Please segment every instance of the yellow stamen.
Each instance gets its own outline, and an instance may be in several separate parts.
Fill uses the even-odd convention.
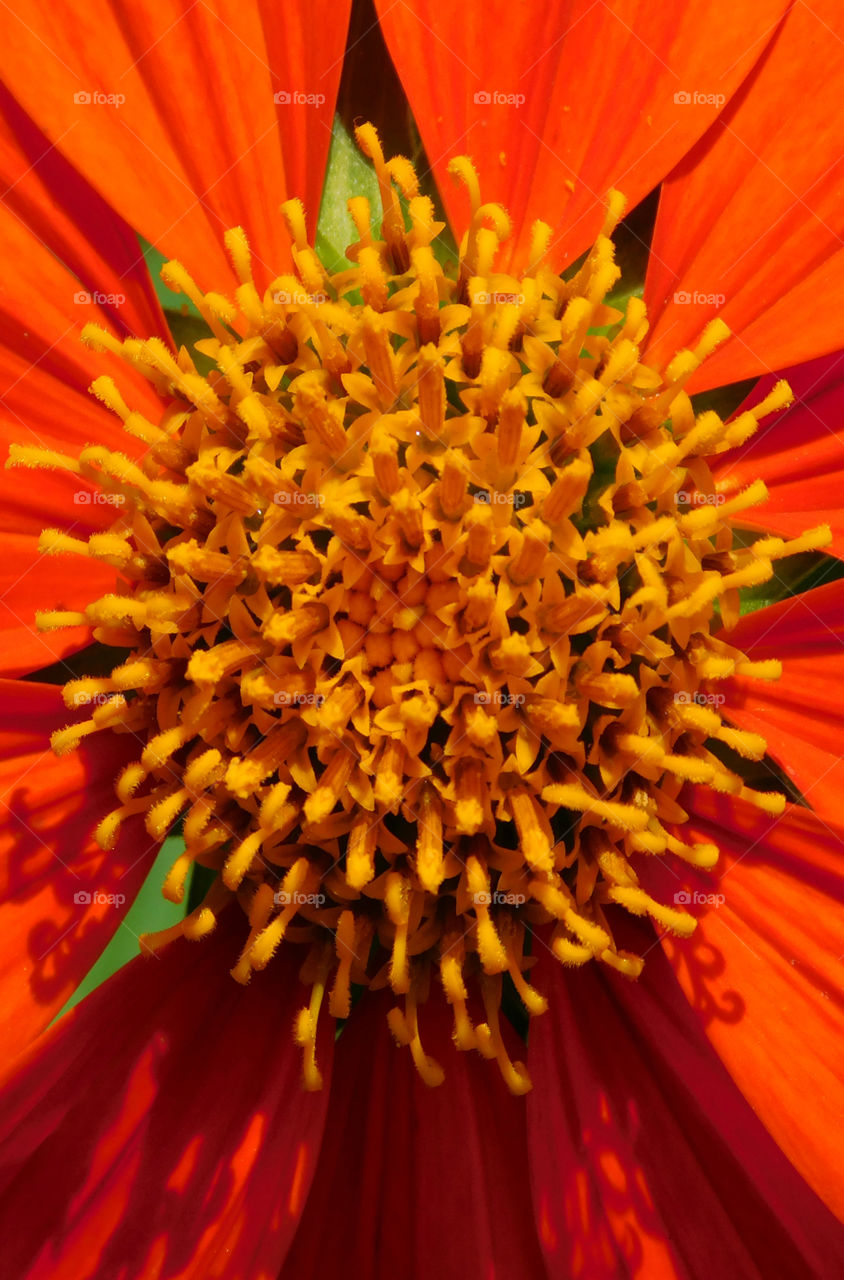
[[[181,935],[198,941],[235,898],[248,915],[248,932],[231,974],[242,985],[267,966],[280,945],[312,944],[301,973],[312,994],[296,1020],[307,1088],[318,1088],[317,1023],[327,990],[330,1016],[347,1018],[355,987],[387,984],[404,999],[388,1022],[429,1085],[444,1075],[423,1048],[418,1015],[435,964],[453,1015],[456,1047],[496,1059],[510,1089],[525,1092],[530,1078],[506,1051],[499,1018],[503,973],[531,1016],[544,1012],[547,999],[530,983],[529,929],[546,926],[555,960],[570,968],[597,961],[635,979],[644,961],[616,947],[608,902],[687,938],[695,918],[647,895],[636,876],[637,859],[668,857],[710,871],[718,849],[682,841],[681,786],[688,781],[778,815],[785,797],[746,786],[740,761],[764,759],[764,739],[731,723],[730,708],[705,690],[727,678],[779,679],[779,661],[751,659],[729,642],[742,589],[771,580],[778,559],[829,545],[826,525],[793,538],[737,536],[744,513],[766,502],[764,483],[713,482],[707,460],[750,438],[763,417],[791,403],[786,384],[727,424],[712,409],[696,414],[684,385],[728,331],[718,319],[662,372],[642,363],[647,310],[634,296],[614,318],[605,298],[620,276],[611,238],[625,200],[611,192],[601,233],[577,270],[560,277],[550,268],[551,228],[535,223],[528,259],[501,273],[498,251],[512,231],[507,211],[483,201],[477,171],[465,156],[451,163],[471,206],[456,272],[443,269],[432,247],[443,226],[408,159],[386,156],[373,126],[359,126],[358,141],[375,166],[382,208],[380,231],[363,197],[348,202],[359,239],[348,250],[351,269],[330,273],[308,240],[305,210],[297,199],[283,205],[293,264],[261,295],[242,228],[224,237],[239,285],[231,299],[203,292],[179,263],[167,264],[164,278],[194,303],[209,332],[197,354],[85,326],[83,341],[144,377],[161,403],[160,415],[141,415],[104,372],[90,388],[133,439],[125,451],[90,444],[76,457],[29,445],[12,447],[8,465],[68,472],[80,503],[113,508],[111,529],[80,537],[78,528],[44,530],[40,548],[85,572],[95,560],[114,567],[117,586],[79,611],[45,599],[39,627],[92,626],[98,642],[120,648],[109,674],[78,675],[64,687],[69,723],[51,739],[59,755],[106,730],[141,739],[115,782],[116,808],[95,818],[98,844],[112,850],[127,819],[139,814],[156,841],[182,820],[184,843],[163,883],[166,898],[183,903],[194,866],[216,873],[206,900],[178,924],[142,941],[152,951]],[[468,1013],[470,988],[480,982],[487,1020],[474,1027]]]

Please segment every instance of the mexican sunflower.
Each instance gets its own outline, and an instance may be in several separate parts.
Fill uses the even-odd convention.
[[[841,791],[844,437],[836,430],[844,396],[841,34],[833,0],[471,4],[187,0],[38,5],[21,0],[1,14],[2,310],[4,794],[2,1220],[3,1276],[61,1278],[550,1277],[830,1277],[842,1274],[840,1125]],[[162,887],[176,921],[140,937],[141,953],[68,1013],[62,1010],[129,910],[165,838],[177,835]],[[341,190],[349,232],[339,257],[330,250],[330,189],[363,170],[375,181]],[[161,253],[168,295],[156,293],[139,236]],[[388,141],[411,116],[417,145],[402,156]]]

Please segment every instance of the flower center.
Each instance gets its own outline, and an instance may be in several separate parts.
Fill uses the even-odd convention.
[[[529,267],[517,277],[495,272],[495,254],[510,230],[505,210],[481,203],[475,170],[465,157],[451,167],[468,188],[473,211],[456,272],[445,272],[432,249],[441,228],[408,160],[385,160],[374,128],[365,125],[357,140],[376,167],[383,207],[380,239],[374,238],[366,199],[349,201],[360,239],[348,252],[354,269],[330,275],[307,242],[300,202],[284,206],[297,274],[278,278],[261,297],[241,230],[225,238],[241,284],[234,303],[200,289],[177,262],[164,267],[165,280],[193,300],[213,335],[195,347],[214,369],[204,377],[184,348],[176,358],[158,339],[120,341],[90,326],[83,336],[92,347],[114,351],[153,383],[163,402],[157,424],[132,411],[108,376],[91,388],[146,447],[139,461],[96,445],[72,459],[18,445],[16,464],[63,466],[97,483],[116,503],[113,527],[84,541],[47,529],[42,550],[81,553],[116,566],[121,586],[80,613],[41,613],[42,628],[89,622],[98,641],[133,651],[108,677],[74,679],[63,690],[68,707],[94,706],[90,717],[53,735],[59,754],[101,729],[135,733],[148,743],[115,783],[119,804],[97,827],[96,840],[110,850],[127,815],[143,812],[149,834],[162,839],[181,818],[185,846],[164,882],[165,897],[181,903],[193,863],[214,873],[205,900],[178,925],[143,940],[147,948],[206,935],[235,897],[249,918],[232,977],[246,984],[285,940],[306,947],[303,972],[313,997],[296,1024],[308,1087],[319,1087],[315,1027],[324,995],[334,1018],[348,1017],[354,986],[389,986],[399,999],[389,1025],[431,1085],[444,1074],[423,1048],[416,1011],[437,976],[454,1011],[456,1047],[495,1058],[514,1092],[531,1087],[525,1067],[508,1059],[498,1022],[505,973],[531,1015],[547,1005],[525,975],[540,944],[568,967],[597,959],[634,978],[643,960],[617,948],[606,906],[616,903],[684,937],[696,923],[685,911],[656,902],[638,885],[636,857],[674,855],[702,868],[716,863],[715,846],[683,843],[670,829],[686,818],[676,798],[687,781],[737,795],[775,815],[784,797],[750,789],[724,759],[763,757],[763,739],[728,726],[717,682],[733,674],[777,678],[779,662],[752,662],[722,637],[738,616],[739,589],[769,580],[777,557],[824,545],[829,531],[739,545],[731,521],[767,496],[761,481],[727,500],[715,488],[706,458],[746,441],[761,417],[791,400],[784,382],[757,408],[726,424],[712,411],[695,415],[683,385],[728,331],[718,319],[661,374],[639,360],[648,321],[637,296],[620,312],[604,301],[619,277],[610,238],[624,201],[611,192],[603,234],[568,280],[544,264],[552,230],[538,222]],[[471,986],[479,987],[486,1020],[473,1025],[467,1005]]]

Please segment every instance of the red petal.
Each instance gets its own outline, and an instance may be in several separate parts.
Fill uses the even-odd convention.
[[[829,523],[834,539],[828,550],[844,559],[844,512],[840,503],[844,481],[844,430],[840,429],[844,412],[844,353],[838,352],[761,381],[737,412],[758,405],[783,376],[795,393],[795,403],[787,412],[770,417],[745,445],[720,456],[712,467],[719,489],[729,496],[761,477],[768,487],[770,498],[760,507],[742,513],[741,523],[792,538],[819,524]]]
[[[393,997],[365,994],[339,1039],[326,1132],[313,1189],[281,1280],[323,1275],[378,1280],[465,1280],[545,1280],[531,1220],[525,1142],[525,1103],[507,1092],[494,1064],[455,1050],[451,1040],[451,1017],[440,991],[434,990],[420,1013],[423,1048],[446,1070],[445,1083],[432,1090],[419,1079],[407,1048],[397,1049],[388,1032],[385,1016]]]
[[[0,459],[5,462],[11,442],[25,443],[71,453],[90,443],[103,443],[130,453],[141,451],[141,443],[124,434],[117,418],[102,407],[87,390],[96,376],[112,374],[130,407],[158,421],[162,404],[147,382],[114,357],[87,349],[79,340],[83,326],[89,322],[119,332],[112,320],[114,309],[94,302],[92,296],[80,294],[78,279],[55,257],[62,244],[48,245],[36,237],[4,203],[0,205],[0,236],[7,252],[0,287]],[[21,483],[21,473],[0,470],[0,508],[8,521],[7,502],[14,504],[16,532],[33,532],[42,526],[35,513],[42,504],[49,511],[51,504],[63,512],[65,522],[80,515],[72,497],[81,487],[90,492],[90,486],[68,476],[56,478],[40,470],[34,484]]]
[[[841,1085],[840,1048],[844,1031],[844,1006],[840,962],[844,946],[844,828],[823,823],[811,812],[791,805],[776,822],[740,801],[694,789],[689,801],[693,819],[680,833],[683,839],[716,843],[723,853],[714,874],[707,875],[674,863],[672,871],[661,859],[643,859],[642,878],[654,896],[670,900],[679,890],[691,895],[723,894],[721,905],[688,907],[700,920],[691,940],[665,942],[673,967],[698,1019],[743,1093],[785,1153],[831,1209],[844,1217],[844,1179],[840,1157]],[[816,1274],[837,1274],[832,1266]]]
[[[114,358],[85,348],[79,339],[83,324],[93,321],[122,336],[138,323],[146,334],[166,333],[134,236],[42,138],[14,104],[5,104],[21,134],[19,144],[7,128],[0,128],[0,173],[11,180],[0,214],[0,233],[8,250],[0,290],[0,463],[5,463],[11,443],[27,444],[73,454],[86,444],[103,443],[134,455],[143,451],[142,443],[123,433],[118,420],[87,391],[98,374],[113,374],[129,405],[157,421],[163,407],[147,383]],[[114,582],[114,573],[93,562],[71,564],[66,556],[47,563],[37,555],[37,539],[43,527],[56,527],[82,538],[112,523],[115,507],[92,501],[93,486],[68,473],[1,468],[0,473],[0,529],[6,535],[0,592],[0,668],[7,674],[33,670],[79,648],[87,639],[87,629],[36,635],[31,631],[35,608],[86,603]],[[81,279],[100,300],[79,302]],[[119,307],[107,301],[117,293],[126,299]],[[98,248],[87,248],[86,234],[92,236]]]
[[[540,8],[498,0],[462,10],[460,22],[438,0],[413,0],[412,4],[375,0],[385,37],[413,110],[452,224],[462,232],[467,223],[467,201],[447,174],[447,163],[455,154],[471,153],[479,168],[483,199],[504,204],[516,227],[506,255],[523,264],[528,257],[533,219],[541,218],[554,227],[554,258],[570,262],[600,231],[608,189],[618,186],[634,206],[676,165],[717,116],[719,103],[686,101],[688,89],[729,100],[761,51],[763,38],[785,8],[779,0],[731,6],[729,22],[721,21],[711,0],[695,0],[680,7],[643,6],[631,0],[611,5],[585,0],[553,0]]]
[[[245,936],[245,918],[233,910],[216,935],[200,944],[177,942],[160,959],[136,960],[113,976],[36,1045],[7,1087],[4,1121],[3,1231],[6,1273],[32,1280],[152,1280],[153,1276],[170,1280],[253,1280],[278,1274],[313,1173],[327,1105],[327,1090],[307,1096],[300,1088],[300,1053],[292,1038],[293,1018],[308,996],[294,975],[301,956],[282,955],[244,990],[227,973]],[[320,1064],[328,1079],[332,1045],[326,1034],[320,1048]]]
[[[814,810],[833,822],[840,816],[844,775],[844,763],[839,750],[844,732],[844,707],[833,691],[844,687],[844,649],[840,640],[844,630],[844,582],[839,581],[778,603],[744,617],[729,635],[729,642],[744,650],[753,660],[782,659],[783,676],[777,683],[736,677],[723,686],[727,700],[724,713],[740,727],[763,735],[771,754],[787,772]]]
[[[242,225],[253,249],[257,273],[267,282],[288,264],[287,239],[278,206],[291,195],[318,192],[328,145],[348,15],[348,4],[265,6],[217,0],[188,5],[181,0],[141,0],[129,10],[108,0],[91,0],[82,13],[60,8],[48,14],[36,3],[27,0],[5,14],[6,38],[0,51],[0,71],[14,94],[51,140],[131,226],[194,273],[202,287],[225,292],[235,281],[221,242],[225,228]],[[290,92],[293,100],[283,108],[273,101],[276,93]],[[311,49],[304,68],[295,61],[308,40]],[[322,97],[322,102],[304,101],[295,93]],[[289,84],[278,78],[295,65]],[[314,224],[318,207],[309,209]]]
[[[549,1012],[532,1022],[529,1061],[535,1089],[528,1097],[528,1132],[535,1211],[550,1278],[591,1280],[705,1280],[716,1275],[738,1280],[834,1275],[844,1263],[844,1245],[838,1225],[772,1141],[709,1046],[648,927],[623,921],[617,932],[627,946],[647,955],[644,976],[632,983],[595,965],[568,973],[552,962],[541,967],[550,1002]]]
[[[105,298],[102,306],[118,332],[146,337],[157,335],[169,341],[169,334],[136,235],[46,139],[4,86],[0,85],[0,177],[4,190],[4,206],[75,275],[78,288]]]
[[[116,807],[112,782],[124,763],[140,754],[137,741],[101,733],[87,740],[79,751],[57,760],[48,746],[51,731],[79,718],[63,708],[58,690],[50,686],[2,680],[0,686],[0,805],[2,809],[2,892],[0,896],[0,984],[4,1054],[10,1059],[53,1019],[103,950],[122,920],[155,857],[158,845],[149,838],[140,819],[128,820],[115,850],[106,854],[95,845],[90,835],[100,818]],[[97,899],[86,905],[76,899],[80,893]],[[117,894],[125,900],[121,903],[108,900]]]
[[[22,132],[22,140],[13,142],[0,131],[0,172],[9,176],[19,167],[11,192],[0,206],[0,234],[5,249],[4,270],[0,285],[0,417],[7,438],[63,446],[107,441],[107,435],[123,437],[119,422],[88,394],[88,387],[98,374],[113,374],[131,407],[159,418],[162,405],[148,383],[113,357],[86,349],[79,340],[84,324],[94,323],[124,337],[136,320],[144,337],[167,333],[159,324],[160,314],[150,303],[141,304],[142,291],[135,278],[142,268],[133,258],[127,230],[58,157],[45,168],[45,180],[56,182],[61,194],[37,183],[24,168],[30,150],[39,146],[27,121],[16,108],[13,115]],[[125,308],[110,302],[110,285],[117,271],[127,272]],[[96,237],[101,249],[84,251],[85,235]],[[81,289],[78,273],[93,280],[93,293]],[[55,199],[61,200],[58,210],[42,207]]]
[[[699,391],[800,363],[844,347],[844,325],[838,304],[844,281],[840,190],[844,168],[840,142],[844,121],[841,83],[844,72],[844,42],[833,36],[840,20],[838,0],[813,0],[813,4],[793,4],[743,87],[712,128],[663,186],[644,295],[654,326],[648,346],[648,361],[661,365],[679,348],[693,344],[706,322],[717,313],[736,335],[708,359],[689,386]]]

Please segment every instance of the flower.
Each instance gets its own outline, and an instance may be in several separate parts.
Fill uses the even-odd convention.
[[[800,1070],[766,1071],[789,1060],[791,1021],[804,1018],[807,1060],[823,1058],[830,1012],[784,956],[821,973],[836,944],[833,792],[823,774],[840,767],[813,725],[812,664],[839,665],[835,583],[738,620],[738,588],[771,580],[780,557],[838,542],[838,520],[813,531],[811,475],[785,493],[780,466],[811,396],[761,435],[756,424],[790,399],[779,379],[726,424],[712,409],[695,415],[686,391],[834,352],[841,343],[818,304],[827,285],[805,271],[828,247],[822,148],[801,151],[802,213],[783,196],[795,256],[773,267],[752,242],[724,295],[708,288],[723,260],[702,233],[682,274],[671,235],[724,192],[713,181],[760,132],[803,67],[818,15],[775,5],[739,19],[721,53],[723,92],[664,90],[665,72],[692,76],[701,54],[693,11],[678,35],[656,16],[631,33],[621,11],[589,11],[554,43],[526,25],[491,36],[472,148],[515,200],[513,228],[498,203],[482,205],[472,164],[453,161],[471,202],[454,279],[430,251],[439,226],[408,161],[385,159],[370,125],[357,133],[378,174],[384,217],[379,241],[358,201],[352,269],[324,272],[296,200],[283,204],[293,263],[280,277],[266,262],[288,260],[269,213],[333,106],[309,78],[244,100],[233,164],[206,189],[220,152],[184,145],[171,113],[201,111],[201,95],[180,96],[145,27],[97,25],[76,138],[31,177],[20,157],[38,154],[38,130],[14,104],[7,153],[20,186],[17,216],[49,233],[106,326],[83,331],[97,362],[12,350],[37,442],[16,422],[13,463],[67,469],[88,522],[71,519],[67,487],[48,480],[33,502],[19,486],[24,555],[48,512],[46,573],[16,559],[63,607],[46,614],[45,652],[64,658],[88,636],[132,650],[109,674],[80,675],[64,687],[67,705],[94,711],[66,728],[45,686],[11,688],[41,798],[14,797],[33,844],[12,910],[49,945],[24,996],[12,966],[23,1044],[59,1009],[146,869],[144,856],[186,806],[186,846],[164,888],[178,902],[193,861],[221,872],[203,904],[148,945],[160,962],[129,966],[27,1051],[9,1083],[9,1153],[26,1171],[9,1195],[20,1274],[241,1274],[384,1273],[436,1265],[427,1250],[449,1223],[453,1275],[677,1273],[741,1268],[748,1274],[821,1272],[837,1246],[830,1217],[810,1188],[833,1203],[831,1133],[819,1115],[793,1122]],[[532,221],[560,167],[521,183],[508,164],[533,174],[514,78],[576,68],[599,35],[631,87],[650,64],[648,130],[670,124],[649,148],[600,119],[569,194],[548,201],[559,235]],[[203,5],[180,16],[206,57],[223,38],[231,84],[243,84],[259,47],[336,86],[328,23],[318,59],[303,45],[302,14],[215,13]],[[637,297],[607,311],[619,199],[602,196],[623,168],[634,202],[666,175],[651,257],[657,324],[644,356],[645,308]],[[87,183],[111,164],[110,202],[175,252],[165,279],[192,300],[211,333],[194,348],[217,367],[204,377],[186,352],[174,356],[124,224]],[[413,105],[442,18],[421,5],[381,14]],[[156,225],[162,171],[187,174],[214,218],[235,210],[226,239],[235,279],[207,228]],[[785,804],[723,763],[708,741],[757,761],[768,743],[812,808]],[[156,130],[143,196],[125,174],[122,108]],[[21,56],[8,79],[19,102],[54,133],[69,63],[36,104]],[[69,409],[92,376],[94,392],[139,443],[132,454],[89,405],[59,433],[44,408]],[[505,971],[534,1019],[527,1068],[498,1005]],[[750,179],[711,239],[769,227]],[[49,331],[51,292],[69,273],[20,234],[44,296],[34,318]],[[415,107],[430,155],[443,127],[455,138],[465,103],[459,82],[442,99],[450,121]],[[99,852],[79,843],[78,826],[101,803],[105,769],[118,774],[118,809],[97,808]],[[83,876],[87,883],[66,944],[48,906]],[[64,873],[54,873],[38,833],[68,823]],[[105,70],[122,40],[137,54],[123,90]],[[738,954],[731,922],[757,929],[762,959]],[[289,1046],[293,1016],[310,1089],[299,1097]],[[66,183],[64,208],[45,212],[36,183]],[[319,1012],[326,997],[330,1012],[350,1019],[334,1050]],[[755,462],[783,497],[768,525]],[[746,513],[768,536],[735,544],[732,521]],[[691,942],[664,943],[630,911],[685,936],[700,918]],[[549,264],[587,246],[595,247],[566,281]],[[773,1136],[767,1135],[707,1043],[700,1023]],[[365,1207],[378,1202],[391,1225],[381,1245]],[[754,677],[779,674],[787,697],[759,693]],[[90,804],[59,796],[91,774]],[[692,349],[667,362],[670,335],[687,333]],[[478,1058],[452,1049],[495,1057],[516,1099]],[[233,893],[245,901],[250,932],[226,911]],[[702,1212],[677,1201],[677,1186],[692,1181]],[[312,944],[297,988],[300,959],[283,934]],[[87,572],[69,580],[65,552],[82,553]],[[365,976],[393,993],[350,997]],[[92,143],[83,108],[106,107]],[[40,762],[48,722],[60,761]],[[665,851],[688,863],[680,891]],[[347,1169],[360,1166],[366,1194],[352,1194]],[[584,81],[571,112],[595,111]],[[79,236],[80,208],[105,234]],[[439,963],[445,1000],[431,981],[427,956]],[[409,1055],[386,1044],[384,1014]],[[220,98],[198,77],[213,120]],[[712,633],[716,598],[729,640]],[[539,959],[527,984],[526,935]],[[533,149],[555,149],[554,122]],[[381,975],[365,960],[378,937]],[[23,1208],[38,1187],[38,1222]],[[795,1019],[768,1017],[786,999]],[[364,1155],[382,1133],[384,1159]]]

